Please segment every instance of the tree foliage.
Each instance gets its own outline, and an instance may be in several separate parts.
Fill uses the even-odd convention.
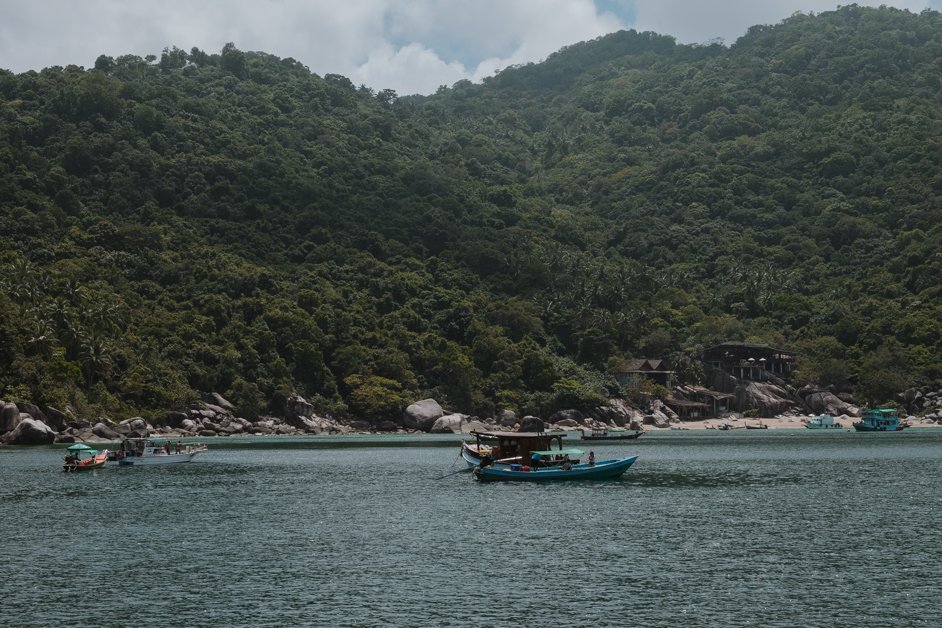
[[[464,81],[426,98],[373,92],[337,75],[318,76],[296,61],[226,46],[217,54],[171,47],[156,56],[99,57],[91,70],[73,66],[0,76],[0,398],[82,406],[90,411],[143,412],[181,406],[202,391],[229,393],[249,414],[274,410],[294,390],[331,410],[381,420],[414,399],[433,394],[458,410],[484,412],[508,403],[520,411],[547,412],[563,404],[588,405],[615,391],[605,370],[612,359],[671,356],[691,378],[698,372],[685,357],[718,340],[755,340],[801,350],[803,378],[882,398],[901,386],[938,381],[942,373],[942,206],[941,15],[851,6],[813,16],[798,14],[772,27],[755,27],[733,45],[686,46],[653,33],[621,32],[563,49],[542,63],[510,68],[477,85]]]

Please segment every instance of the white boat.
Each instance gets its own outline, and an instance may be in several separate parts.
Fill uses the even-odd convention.
[[[119,465],[129,466],[153,465],[189,462],[198,454],[207,450],[206,446],[199,443],[190,443],[184,444],[179,440],[175,442],[168,438],[162,437],[147,437],[143,438],[126,438],[122,443],[121,449],[117,451],[115,458]]]
[[[805,428],[810,429],[843,429],[843,425],[836,421],[832,415],[828,414],[820,414],[811,417],[803,421]]]

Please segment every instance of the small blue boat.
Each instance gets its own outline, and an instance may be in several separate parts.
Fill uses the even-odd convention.
[[[594,464],[584,463],[567,466],[540,467],[534,468],[515,465],[508,469],[496,468],[490,466],[473,468],[473,474],[476,479],[483,482],[496,481],[518,481],[529,482],[609,479],[618,477],[625,473],[632,464],[636,461],[638,456],[599,461]]]
[[[859,422],[852,423],[855,431],[868,432],[900,431],[909,426],[901,421],[898,412],[892,408],[880,408],[876,409],[868,409],[864,411]]]

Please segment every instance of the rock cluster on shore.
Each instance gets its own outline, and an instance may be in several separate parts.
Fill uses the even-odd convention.
[[[238,435],[346,434],[358,431],[358,426],[341,423],[330,418],[317,416],[312,406],[299,396],[289,399],[287,417],[262,416],[253,421],[235,416],[233,406],[219,394],[213,393],[184,412],[168,411],[159,424],[151,425],[139,416],[115,422],[103,417],[93,421],[78,419],[70,406],[63,412],[50,407],[44,411],[33,404],[4,402],[0,401],[0,438],[4,443],[14,445],[35,445],[78,442],[114,442],[123,438],[159,434],[187,437],[208,437]]]
[[[617,398],[587,413],[573,409],[556,412],[545,420],[530,416],[519,417],[513,410],[502,409],[492,417],[481,418],[458,413],[447,413],[435,399],[424,399],[409,405],[398,421],[389,420],[376,424],[360,421],[341,422],[329,417],[319,416],[312,405],[297,394],[288,399],[285,417],[261,416],[252,421],[236,416],[234,406],[217,393],[210,393],[185,411],[169,411],[157,425],[148,424],[141,416],[115,422],[103,417],[92,421],[78,419],[70,406],[63,411],[50,407],[42,409],[33,404],[0,401],[0,442],[11,445],[36,445],[79,442],[114,442],[123,438],[159,434],[177,437],[204,437],[253,435],[343,434],[381,432],[466,433],[476,430],[488,431],[517,429],[522,431],[549,430],[575,431],[600,427],[624,427],[641,431],[646,426],[663,429],[679,425],[683,422],[668,405],[659,400],[652,401],[644,412]],[[796,400],[786,413],[830,414],[837,417],[856,417],[860,410],[849,396],[806,386],[801,390],[768,399],[771,406],[778,407],[785,396],[793,396]],[[942,390],[924,388],[907,390],[899,395],[899,401],[912,415],[907,420],[942,425]],[[767,394],[757,388],[753,392]]]

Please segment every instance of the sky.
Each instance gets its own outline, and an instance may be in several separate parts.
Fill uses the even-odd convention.
[[[624,29],[655,32],[673,36],[680,43],[733,42],[754,24],[775,24],[797,12],[820,13],[851,3],[822,0],[159,0],[0,0],[0,68],[18,72],[72,64],[91,68],[99,55],[158,55],[172,45],[188,51],[194,46],[212,54],[220,51],[225,43],[232,42],[242,51],[260,51],[297,60],[317,74],[341,74],[374,90],[393,89],[400,95],[433,93],[440,85],[450,86],[465,78],[476,82],[510,65],[538,62],[562,47]],[[857,5],[886,5],[917,12],[927,9],[942,10],[942,0],[857,0]]]

